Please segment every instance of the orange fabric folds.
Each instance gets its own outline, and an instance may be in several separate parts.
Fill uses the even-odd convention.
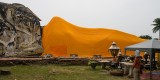
[[[46,54],[52,54],[53,56],[60,57],[69,57],[70,54],[78,54],[79,57],[91,57],[94,55],[100,55],[106,57],[111,55],[108,50],[109,47],[111,46],[112,42],[116,42],[117,44],[121,49],[122,53],[124,53],[124,47],[140,42],[144,41],[136,36],[123,32],[116,30],[111,29],[95,28],[85,28],[74,25],[66,21],[59,17],[54,17],[43,29],[42,43],[43,45],[44,51],[43,55]]]

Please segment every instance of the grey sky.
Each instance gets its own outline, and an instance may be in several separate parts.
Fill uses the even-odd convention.
[[[93,28],[108,28],[115,29],[132,34],[139,36],[142,35],[149,35],[153,37],[158,37],[158,33],[152,33],[152,28],[154,27],[150,25],[152,24],[154,19],[160,17],[160,0],[0,0],[0,2],[13,3],[20,3],[31,9],[38,17],[42,19],[41,24],[41,25],[45,25],[50,21],[52,17],[57,16],[61,17],[70,22],[76,25],[84,27]]]

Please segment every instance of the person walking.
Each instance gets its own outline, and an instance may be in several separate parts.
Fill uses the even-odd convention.
[[[133,65],[133,74],[134,80],[140,80],[140,75],[141,71],[140,67],[141,69],[141,59],[140,52],[141,51],[137,50],[135,52],[135,57]]]

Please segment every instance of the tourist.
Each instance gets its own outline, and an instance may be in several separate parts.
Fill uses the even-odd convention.
[[[143,58],[144,56],[145,62],[146,65],[148,61],[147,60],[149,56],[150,55],[146,52],[145,51]]]
[[[122,53],[120,52],[119,51],[117,58],[117,66],[118,68],[122,68],[122,65],[120,63],[123,59]]]
[[[140,76],[141,70],[140,71],[141,65],[141,59],[140,52],[141,51],[137,50],[135,52],[135,57],[133,65],[133,74],[134,80],[140,80]]]
[[[117,63],[121,62],[123,58],[122,54],[123,53],[119,52],[117,58]]]

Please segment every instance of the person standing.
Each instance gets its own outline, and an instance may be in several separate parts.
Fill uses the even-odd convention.
[[[149,54],[146,52],[145,51],[143,58],[144,56],[145,62],[146,65],[148,61],[147,61]]]
[[[123,58],[122,54],[123,53],[119,52],[117,57],[117,61],[118,65],[120,61],[121,62]]]
[[[122,65],[120,63],[123,59],[125,57],[123,57],[121,52],[119,52],[117,58],[117,66],[118,68],[122,68]]]
[[[140,76],[141,70],[140,71],[141,65],[141,59],[140,52],[141,51],[137,50],[135,52],[135,57],[133,65],[133,74],[134,80],[140,80]]]

